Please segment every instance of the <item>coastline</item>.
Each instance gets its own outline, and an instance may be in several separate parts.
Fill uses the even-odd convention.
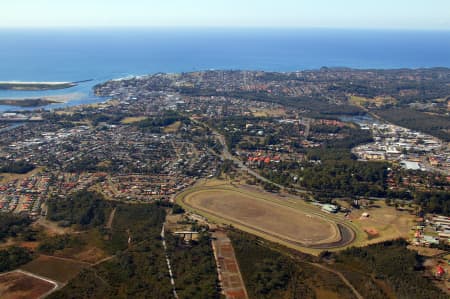
[[[4,90],[25,91],[38,91],[53,90],[66,89],[77,86],[77,83],[67,82],[27,82],[5,81],[0,83],[0,90]]]
[[[72,101],[76,101],[82,99],[85,95],[82,93],[68,93],[70,94],[65,94],[45,96],[25,97],[0,97],[0,112],[2,111],[2,107],[6,108],[8,107],[12,108],[15,107],[19,109],[38,108],[43,108],[47,107],[51,105],[58,105],[67,104]]]
[[[0,99],[0,106],[11,106],[28,108],[31,107],[40,107],[49,105],[54,104],[62,104],[67,102],[53,99],[43,98],[32,98],[28,99],[24,98],[26,99]]]

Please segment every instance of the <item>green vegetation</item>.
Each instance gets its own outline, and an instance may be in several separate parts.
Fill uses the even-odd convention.
[[[197,241],[192,241],[191,245],[186,245],[183,239],[167,234],[166,238],[168,249],[168,253],[171,261],[177,292],[180,299],[199,298],[209,299],[220,298],[218,279],[215,262],[210,240],[209,233],[202,233]]]
[[[113,225],[110,233],[111,239],[109,246],[109,251],[114,252],[118,250],[125,250],[128,245],[128,238],[130,237],[133,244],[135,244],[152,239],[159,240],[159,235],[161,231],[163,222],[164,222],[166,213],[163,207],[155,204],[149,205],[128,205],[120,204],[117,207]]]
[[[383,282],[387,284],[389,289],[394,293],[396,298],[402,299],[439,298],[449,298],[436,287],[430,281],[423,277],[422,268],[422,259],[416,252],[408,250],[406,241],[402,240],[396,240],[361,248],[350,248],[336,255],[336,268],[352,272],[358,272],[360,277],[366,277],[366,280],[372,280],[376,284]],[[367,284],[361,284],[358,275],[346,275],[348,279],[352,281],[355,287],[363,293],[367,293]],[[377,296],[371,295],[366,298],[385,298],[386,296]]]
[[[445,215],[450,217],[450,193],[443,191],[439,192],[438,190],[433,192],[417,192],[415,195],[415,202],[421,205],[422,209],[427,213],[433,213]]]
[[[85,269],[61,290],[53,294],[48,298],[173,298],[165,257],[164,249],[160,238],[160,234],[165,217],[165,207],[157,204],[136,205],[116,203],[116,211],[114,220],[111,230],[104,230],[103,248],[114,255],[111,259],[91,268]],[[208,234],[206,233],[189,247],[180,239],[171,235],[167,235],[167,241],[178,293],[181,298],[220,298],[218,287],[216,267]],[[52,240],[48,240],[39,247],[40,252],[52,253],[67,247],[75,248],[83,245],[78,236],[61,236]]]
[[[23,236],[26,240],[30,232],[29,225],[31,224],[31,220],[27,216],[21,215],[17,215],[6,213],[0,213],[0,241],[4,241],[6,238],[11,237]]]
[[[172,208],[172,214],[183,214],[185,212],[183,208],[179,205],[178,204],[174,204]]]
[[[103,196],[97,193],[84,190],[75,193],[66,198],[53,198],[48,201],[48,219],[54,221],[60,222],[61,225],[65,226],[76,225],[84,229],[99,226],[104,224],[106,215],[111,208],[111,203],[104,201]]]
[[[309,140],[323,145],[319,148],[305,148],[292,139],[298,137],[298,128],[293,128],[291,124],[279,124],[271,126],[266,125],[275,121],[270,118],[242,117],[228,117],[210,125],[215,126],[225,135],[228,146],[234,150],[248,150],[267,149],[267,145],[276,144],[286,144],[294,148],[301,155],[305,155],[308,161],[298,162],[283,162],[275,164],[259,163],[257,166],[263,176],[278,184],[290,187],[301,187],[315,192],[317,196],[322,197],[328,200],[333,197],[364,196],[382,197],[387,195],[386,180],[388,163],[366,162],[356,161],[356,157],[351,152],[351,148],[361,144],[373,142],[370,132],[351,126],[332,126],[320,124],[313,124],[310,129],[314,134]],[[245,128],[248,123],[254,124],[251,131],[263,130],[266,135],[263,142]],[[271,184],[265,183],[264,188],[269,191],[278,191],[276,187]],[[328,134],[338,134],[338,137],[333,136],[329,138]]]
[[[26,249],[21,247],[11,247],[4,250],[0,250],[0,272],[5,272],[13,270],[22,265],[27,263],[32,260],[32,256],[30,252]]]
[[[122,115],[111,115],[100,113],[96,113],[98,114],[89,114],[89,115],[88,119],[91,121],[94,126],[96,126],[101,123],[118,124],[120,124],[121,118],[122,120]]]
[[[35,168],[35,166],[24,161],[15,161],[13,162],[7,162],[0,164],[0,173],[8,173],[23,174],[27,173],[31,171]]]
[[[313,258],[293,252],[265,241],[264,242],[253,236],[237,231],[231,231],[229,235],[232,241],[240,267],[250,298],[353,298],[354,296],[336,275],[313,266]],[[423,275],[422,258],[414,251],[408,250],[406,240],[394,240],[362,248],[350,248],[338,253],[323,252],[319,259],[328,261],[327,267],[333,268],[343,274],[364,298],[378,299],[389,298],[409,299],[422,298],[448,298],[445,294],[441,291]]]
[[[38,247],[38,251],[49,255],[53,255],[56,251],[60,251],[66,248],[74,248],[81,249],[85,244],[84,240],[82,240],[79,236],[73,235],[63,235],[59,236],[54,236],[43,239],[40,243]]]
[[[294,258],[289,255],[289,251],[285,249],[280,249],[287,254],[276,251],[269,248],[270,242],[264,242],[253,236],[237,231],[231,231],[228,234],[232,241],[244,281],[246,286],[250,299],[307,298],[354,298],[353,294],[342,282],[337,276],[332,273],[317,268],[309,263],[312,258],[306,255],[302,255],[296,252]],[[321,295],[323,292],[326,292],[327,296]]]
[[[297,185],[312,191],[319,197],[327,198],[355,196],[368,196],[381,197],[387,195],[386,183],[388,163],[378,162],[368,162],[356,161],[356,157],[350,152],[351,148],[360,144],[372,141],[372,138],[368,132],[358,129],[347,127],[339,128],[320,125],[322,126],[312,128],[317,131],[337,133],[344,134],[345,138],[339,139],[326,140],[321,148],[315,149],[309,149],[305,150],[307,161],[296,163],[286,163],[282,162],[275,166],[271,165],[261,165],[260,167],[263,175],[273,181],[280,184],[288,186],[293,186]]]
[[[45,106],[50,104],[59,103],[58,101],[49,99],[41,98],[36,98],[34,99],[4,99],[0,100],[0,105],[12,106],[25,107],[38,107]]]
[[[239,232],[230,232],[229,235],[232,241],[244,281],[250,298],[260,299],[273,298],[314,298],[314,292],[299,276],[300,274],[295,262],[277,252],[271,250],[259,244],[254,236]]]
[[[209,90],[193,88],[181,88],[178,92],[191,96],[221,96],[247,100],[252,100],[279,104],[300,110],[304,110],[309,112],[308,117],[321,118],[325,116],[338,115],[357,115],[365,113],[360,108],[347,104],[340,104],[340,105],[331,103],[323,96],[319,94],[315,94],[308,96],[298,96],[273,95],[266,92],[254,92],[242,91],[222,92],[218,92],[215,90]]]
[[[10,82],[1,82],[0,85],[0,90],[16,90],[35,91],[54,90],[65,89],[76,86],[78,84],[72,83],[32,83],[22,82],[18,83]]]
[[[356,195],[365,196],[381,197],[386,195],[385,181],[387,173],[387,164],[375,162],[362,162],[351,160],[325,160],[318,164],[312,163],[302,163],[303,169],[298,170],[299,182],[301,186],[314,191],[320,195],[328,197],[341,196],[352,196]]]
[[[100,160],[96,158],[86,157],[82,157],[80,158],[75,160],[67,167],[67,171],[71,172],[80,173],[86,171],[104,171],[107,170],[103,167],[99,167],[98,165],[101,161]]]
[[[147,132],[152,133],[163,133],[163,128],[171,125],[179,121],[186,122],[190,121],[187,118],[173,111],[165,111],[163,115],[157,116],[159,117],[148,118],[144,120],[132,123],[131,125],[135,126]]]
[[[398,100],[400,105],[404,105],[416,101],[424,102],[440,98],[444,98],[448,96],[450,91],[448,84],[448,76],[441,74],[440,71],[446,72],[447,70],[442,68],[416,70],[416,76],[424,77],[420,80],[411,79],[407,75],[411,70],[404,69],[392,70],[370,70],[376,75],[371,80],[355,77],[351,79],[345,78],[341,80],[334,80],[332,85],[327,91],[337,94],[351,94],[367,98],[384,97],[388,95]]]
[[[406,127],[418,131],[430,134],[445,141],[450,141],[450,116],[443,116],[426,113],[403,107],[401,109],[395,108],[374,111],[376,114],[385,119],[400,126]]]
[[[105,241],[110,252],[115,252],[115,257],[92,268],[83,270],[77,277],[69,282],[64,288],[53,294],[48,298],[168,298],[172,298],[171,287],[168,276],[164,250],[159,236],[165,217],[165,209],[157,205],[136,205],[118,204],[109,240]],[[129,238],[131,242],[127,243]]]
[[[341,149],[342,150],[347,149],[347,152],[350,152],[350,149],[358,145],[373,142],[372,134],[366,130],[362,130],[359,128],[345,127],[339,128],[328,126],[321,126],[317,127],[313,126],[312,129],[318,131],[325,133],[338,133],[343,134],[344,138],[334,138],[330,140],[325,141],[323,148],[333,151],[337,149]]]

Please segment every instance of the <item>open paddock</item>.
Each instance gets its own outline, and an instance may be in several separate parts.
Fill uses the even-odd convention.
[[[375,206],[353,210],[350,216],[354,224],[361,228],[368,235],[368,239],[365,243],[365,245],[382,242],[384,241],[401,238],[410,238],[414,232],[410,230],[415,224],[415,215],[405,211],[399,211],[394,207],[388,206],[382,201],[377,201]],[[368,217],[364,217],[362,213],[367,213]]]
[[[25,265],[21,267],[21,269],[36,275],[48,278],[61,283],[65,283],[76,276],[82,269],[90,266],[90,264],[74,261],[67,259],[43,255]]]
[[[31,274],[21,271],[14,271],[3,274],[0,274],[0,298],[5,299],[35,299],[40,298],[54,290],[58,287],[57,283],[46,279],[41,278]]]

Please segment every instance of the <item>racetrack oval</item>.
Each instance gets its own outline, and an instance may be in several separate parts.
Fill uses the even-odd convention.
[[[306,212],[284,205],[280,199],[268,200],[232,190],[199,190],[186,195],[183,199],[183,203],[194,209],[212,216],[221,219],[230,224],[235,224],[274,238],[302,247],[326,249],[344,246],[351,242],[354,237],[354,233],[346,227],[335,223],[317,215]]]

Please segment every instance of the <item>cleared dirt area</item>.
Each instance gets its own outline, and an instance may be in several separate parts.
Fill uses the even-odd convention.
[[[212,234],[213,238],[212,244],[218,268],[219,278],[224,295],[228,299],[247,299],[248,297],[244,282],[240,272],[238,264],[231,241],[227,236],[225,232],[217,231]]]
[[[4,274],[0,274],[0,298],[5,299],[35,299],[40,298],[51,291],[56,288],[56,284],[27,274],[19,271],[15,271]]]
[[[21,269],[36,275],[42,276],[61,283],[65,283],[76,276],[83,268],[90,266],[89,264],[80,262],[73,261],[66,259],[54,257],[46,256],[40,256],[40,257],[21,267]]]
[[[46,234],[50,235],[51,236],[69,234],[73,232],[73,229],[69,228],[64,228],[60,226],[55,222],[50,221],[45,219],[44,217],[40,217],[37,221],[32,224],[35,228],[44,230]]]
[[[191,193],[184,198],[184,202],[193,208],[251,229],[294,244],[305,247],[310,247],[319,246],[322,244],[333,244],[338,243],[342,240],[340,230],[337,225],[322,218],[281,204],[276,203],[276,200],[269,201],[231,190],[207,190]]]

